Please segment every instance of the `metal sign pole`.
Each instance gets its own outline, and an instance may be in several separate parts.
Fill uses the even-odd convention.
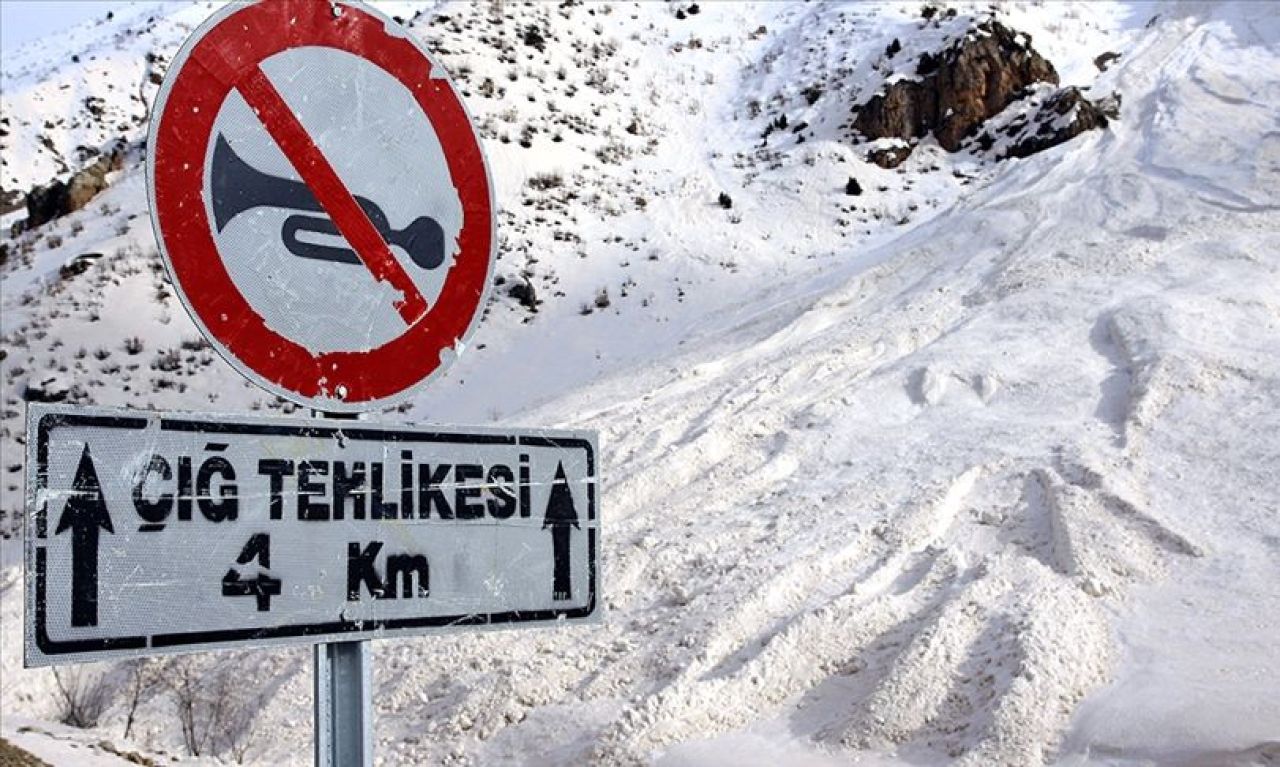
[[[369,641],[324,642],[313,646],[314,762],[318,767],[367,767],[373,763],[371,687],[372,683],[371,655]],[[359,414],[312,412],[327,418],[354,420]]]
[[[318,644],[314,646],[314,692],[315,764],[319,767],[366,767],[372,764],[371,657],[368,640]]]

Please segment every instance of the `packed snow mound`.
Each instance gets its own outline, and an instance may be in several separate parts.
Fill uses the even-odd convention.
[[[786,4],[449,5],[407,22],[440,49],[488,135],[508,239],[499,274],[535,285],[541,306],[499,295],[475,338],[486,346],[398,417],[576,426],[602,432],[605,621],[600,626],[375,642],[377,754],[393,764],[719,764],[884,762],[994,764],[1260,761],[1274,753],[1280,679],[1272,637],[1280,632],[1280,520],[1280,160],[1280,21],[1262,4],[1010,7],[1007,25],[1030,31],[1070,86],[1102,51],[1121,52],[1094,87],[1124,94],[1123,119],[1029,158],[993,164],[923,144],[897,172],[870,166],[839,140],[839,118],[801,90],[846,54],[854,62],[883,54],[886,36],[909,48],[919,10]],[[44,382],[70,400],[163,408],[288,408],[243,386],[200,342],[171,296],[147,242],[138,168],[126,168],[77,237],[107,255],[68,279],[60,274],[77,249],[35,246],[4,270],[6,465],[21,428],[20,386]],[[261,680],[262,728],[246,757],[265,764],[308,762],[310,742],[306,651],[205,655],[177,669],[214,681],[240,669]],[[5,711],[55,718],[50,672],[20,670],[21,579],[13,566],[0,579]],[[160,691],[143,701],[133,739],[144,750],[181,750],[170,698]],[[783,112],[814,127],[761,143],[761,130]],[[118,704],[104,712],[100,729],[118,739],[124,712]],[[517,62],[460,58],[483,44]],[[823,24],[844,12],[844,37],[825,40]],[[553,112],[542,93],[576,84],[583,98],[557,95]]]

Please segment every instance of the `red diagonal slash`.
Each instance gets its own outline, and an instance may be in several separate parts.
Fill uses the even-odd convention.
[[[302,178],[338,229],[376,280],[388,283],[403,295],[394,305],[405,323],[410,326],[427,313],[427,302],[408,274],[395,258],[386,242],[311,138],[309,134],[260,67],[255,65],[247,69],[237,83],[238,90]]]

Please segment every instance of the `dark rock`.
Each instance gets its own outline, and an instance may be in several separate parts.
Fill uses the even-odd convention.
[[[62,279],[68,279],[79,275],[85,272],[97,261],[101,259],[102,253],[90,252],[80,254],[71,259],[59,268],[59,274]]]
[[[0,215],[6,214],[25,206],[25,196],[21,192],[0,189]]]
[[[987,20],[968,30],[965,35],[939,54],[922,59],[917,65],[917,74],[924,70],[918,81],[901,80],[890,85],[859,108],[852,127],[867,139],[896,138],[907,140],[919,138],[931,132],[945,149],[953,151],[986,120],[1001,111],[1029,85],[1039,82],[1058,83],[1058,75],[1051,64],[1030,47],[1030,38],[993,20]]]
[[[105,100],[97,96],[88,96],[83,99],[83,103],[86,110],[95,118],[102,118],[105,112]]]
[[[853,127],[867,139],[896,138],[906,140],[926,135],[937,122],[938,110],[935,95],[920,82],[903,80],[889,86],[883,94],[877,94],[866,104],[859,108]]]
[[[521,280],[513,282],[507,290],[507,294],[513,298],[519,303],[531,312],[537,312],[538,305],[542,302],[538,300],[535,287],[528,279],[522,279]]]
[[[24,401],[28,402],[49,403],[57,403],[65,401],[70,393],[70,388],[57,377],[38,382],[28,382],[24,388],[22,396]]]
[[[891,43],[887,47],[885,53],[887,58],[891,58],[901,51],[902,46],[898,38],[894,38]]]
[[[925,76],[937,71],[938,67],[938,58],[930,53],[924,52],[918,60],[917,65],[916,74],[920,76]]]
[[[725,209],[731,209],[733,206],[732,198],[725,192],[721,192],[718,197],[718,204]]]
[[[28,230],[85,207],[92,198],[107,188],[106,175],[123,167],[123,149],[117,148],[103,155],[82,170],[74,174],[68,182],[57,180],[46,186],[35,187],[26,196],[27,218],[22,227]]]
[[[1068,87],[1059,90],[1045,100],[1038,112],[1013,139],[1013,143],[1004,156],[1022,158],[1067,141],[1089,130],[1107,127],[1108,117],[1103,107],[1086,99],[1077,87]],[[1071,120],[1063,122],[1068,115]]]
[[[1120,119],[1120,110],[1122,101],[1122,97],[1120,93],[1114,93],[1109,96],[1104,97],[1092,102],[1109,120],[1116,120]]]
[[[1122,54],[1109,51],[1099,55],[1094,59],[1094,63],[1100,72],[1106,71],[1110,64],[1120,59]]]
[[[897,145],[885,147],[876,147],[867,152],[866,160],[886,169],[891,169],[895,168],[907,159],[912,151],[912,147],[908,145]]]
[[[26,197],[27,217],[23,228],[30,229],[37,227],[69,212],[68,205],[68,185],[60,180],[56,180],[46,186],[39,186],[32,189]]]

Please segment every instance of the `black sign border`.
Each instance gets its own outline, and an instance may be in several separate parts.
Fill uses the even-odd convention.
[[[327,635],[368,634],[385,631],[548,622],[589,617],[595,612],[597,599],[597,527],[588,528],[588,604],[578,608],[536,610],[414,618],[348,620],[247,629],[235,629],[76,640],[52,640],[47,633],[47,546],[35,546],[35,643],[44,655],[52,656],[126,650],[180,648],[209,643],[247,642]],[[340,431],[345,439],[390,442],[408,441],[459,444],[491,444],[585,450],[588,476],[597,480],[594,450],[586,439],[525,435],[479,434],[319,425],[314,423],[297,426],[273,423],[244,424],[159,417],[161,431],[272,436],[332,437]],[[48,454],[51,431],[60,427],[146,429],[154,419],[145,416],[101,415],[49,413],[40,417],[37,427],[37,457],[35,497],[42,497],[48,483]],[[47,539],[47,506],[42,503],[35,511],[35,532],[37,539]],[[596,482],[587,482],[587,520],[596,519]]]

